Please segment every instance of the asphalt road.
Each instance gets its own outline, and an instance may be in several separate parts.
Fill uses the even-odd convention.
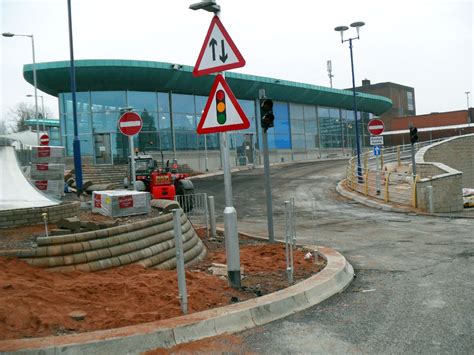
[[[348,200],[338,195],[335,190],[336,183],[343,177],[345,161],[323,161],[271,168],[276,239],[284,239],[283,203],[291,197],[295,197],[297,238],[299,243],[325,245],[339,250],[355,268],[357,277],[344,292],[314,307],[276,322],[236,334],[243,342],[243,351],[267,354],[360,353],[382,354],[403,353],[437,354],[441,353],[460,354],[474,354],[474,333],[473,329],[474,311],[474,219],[459,219],[423,216],[374,210]],[[266,236],[265,192],[262,169],[256,169],[233,174],[232,181],[239,230]],[[223,176],[217,176],[193,181],[197,191],[215,195],[216,210],[222,214],[224,203]],[[312,198],[316,199],[317,209],[311,210]]]

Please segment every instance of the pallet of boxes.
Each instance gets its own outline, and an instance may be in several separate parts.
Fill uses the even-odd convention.
[[[65,166],[64,147],[60,146],[33,146],[31,152],[31,166],[30,181],[37,188],[44,193],[52,197],[59,198],[64,196],[64,176]]]

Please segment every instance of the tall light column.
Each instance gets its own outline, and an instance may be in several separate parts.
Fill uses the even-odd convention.
[[[43,96],[41,95],[37,95],[37,97],[41,98],[41,102],[42,108],[41,112],[43,125],[43,132],[46,132],[45,118],[44,103]],[[34,97],[34,95],[28,94],[27,93],[26,97]]]
[[[357,174],[359,183],[363,182],[361,162],[360,158],[361,152],[360,144],[359,129],[357,107],[357,103],[355,87],[355,77],[354,68],[353,51],[352,40],[359,39],[359,28],[366,24],[363,22],[354,22],[349,26],[356,28],[357,33],[357,37],[351,38],[344,40],[343,36],[343,32],[350,28],[346,26],[339,26],[335,28],[335,31],[340,32],[341,36],[341,43],[349,41],[350,54],[351,62],[352,82],[353,100],[353,106],[355,122],[356,150],[357,158]]]
[[[37,140],[39,145],[39,124],[38,115],[37,84],[36,68],[35,53],[34,38],[33,34],[29,35],[23,34],[15,34],[8,32],[4,32],[6,33],[2,33],[2,36],[7,37],[12,37],[16,36],[23,37],[30,37],[32,42],[32,46],[33,68],[33,74],[34,86],[35,108],[35,114],[37,133]]]

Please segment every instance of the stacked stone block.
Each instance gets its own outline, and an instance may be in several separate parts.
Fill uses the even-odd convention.
[[[64,195],[64,172],[65,168],[64,153],[64,147],[54,146],[33,146],[31,153],[31,175],[30,180],[34,186],[44,193],[53,197],[60,197]]]

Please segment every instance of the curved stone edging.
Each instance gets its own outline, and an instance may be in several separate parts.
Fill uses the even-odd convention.
[[[155,267],[161,269],[173,269],[176,265],[176,255],[174,239],[174,226],[172,214],[166,214],[161,216],[111,228],[62,236],[37,238],[37,248],[21,250],[16,255],[32,265],[47,268],[52,271],[59,271],[64,272],[77,270],[84,271],[96,271],[131,264],[139,264],[145,267]],[[186,214],[180,209],[180,221],[182,233],[184,258],[186,264],[201,260],[206,253],[205,247],[197,235]]]
[[[85,353],[92,354],[115,353],[136,353],[157,348],[167,348],[180,344],[226,333],[238,332],[282,318],[315,305],[334,295],[343,291],[350,283],[354,276],[353,268],[341,254],[332,249],[324,247],[317,247],[318,251],[327,261],[327,266],[319,273],[297,284],[282,290],[257,298],[235,304],[165,320],[108,330],[62,336],[54,336],[42,338],[0,341],[0,351],[20,351],[24,354],[40,353],[45,354],[70,354]]]

